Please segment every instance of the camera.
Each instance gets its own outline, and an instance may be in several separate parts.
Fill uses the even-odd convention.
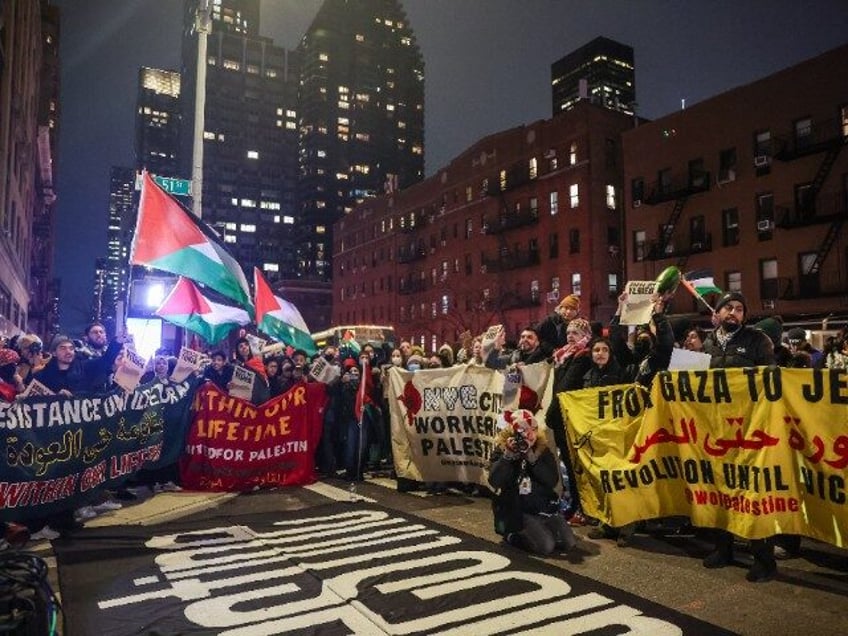
[[[520,433],[516,433],[513,437],[515,449],[516,452],[522,454],[527,452],[529,448],[529,443]]]

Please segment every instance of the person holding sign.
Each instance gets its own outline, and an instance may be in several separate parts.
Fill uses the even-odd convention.
[[[747,314],[747,304],[743,294],[735,291],[724,294],[715,305],[713,321],[717,328],[704,340],[704,351],[711,355],[711,368],[751,367],[775,364],[773,345],[768,336],[760,330],[745,325]],[[765,582],[770,580],[776,575],[777,569],[771,539],[750,540],[750,548],[754,561],[745,578],[750,582]],[[725,530],[717,530],[714,550],[702,561],[705,568],[721,568],[733,563],[733,535]]]
[[[496,438],[496,444],[490,458],[489,483],[496,491],[492,504],[495,530],[509,544],[539,555],[550,555],[556,550],[568,551],[577,544],[572,531],[558,512],[558,498],[555,488],[560,478],[557,462],[553,452],[544,444],[543,436],[538,435],[538,425],[531,411],[520,409],[513,411],[505,411],[499,419],[499,432]]]

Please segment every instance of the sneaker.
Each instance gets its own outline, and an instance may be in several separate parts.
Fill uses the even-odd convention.
[[[575,511],[567,520],[568,525],[572,526],[579,527],[587,525],[587,521],[583,513],[579,511]]]
[[[702,562],[704,567],[710,569],[721,568],[730,565],[732,561],[732,552],[721,549],[717,549],[710,553]]]
[[[93,506],[85,506],[78,509],[74,512],[75,519],[79,521],[85,521],[93,518],[98,516],[98,512],[94,508]]]
[[[746,581],[757,583],[770,581],[774,578],[777,572],[777,564],[772,560],[763,561],[755,558],[754,562],[746,574]]]
[[[98,504],[91,506],[91,507],[98,515],[103,513],[120,509],[123,507],[121,503],[113,500],[106,500]]]
[[[60,537],[60,533],[53,529],[48,526],[50,525],[45,525],[38,531],[30,535],[30,539],[37,541],[46,540],[51,541]]]
[[[175,492],[182,491],[182,488],[176,484],[172,481],[167,481],[169,482],[155,484],[153,489],[154,493],[167,492]]]

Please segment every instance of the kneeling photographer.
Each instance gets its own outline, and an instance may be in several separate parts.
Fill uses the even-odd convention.
[[[538,425],[530,411],[521,409],[513,411],[505,411],[502,416],[489,471],[489,482],[497,493],[493,499],[494,529],[509,544],[539,555],[549,555],[556,550],[570,550],[576,543],[572,530],[559,513],[555,488],[560,479],[556,457],[538,434]]]

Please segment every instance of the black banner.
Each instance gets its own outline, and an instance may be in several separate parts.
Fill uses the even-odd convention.
[[[84,529],[75,539],[55,541],[68,636],[166,633],[243,636],[278,634],[487,634],[526,631],[551,633],[634,634],[649,636],[677,636],[681,634],[723,635],[730,632],[639,597],[544,563],[512,548],[498,546],[406,514],[362,502],[332,504],[293,511],[209,518],[150,527],[132,526]]]
[[[116,487],[141,468],[156,468],[175,463],[182,452],[189,421],[192,398],[197,381],[193,379],[180,383],[163,384],[157,381],[137,387],[131,394],[120,390],[106,394],[88,397],[34,397],[9,404],[0,402],[0,454],[0,521],[17,521],[46,516],[83,505],[103,489]]]

